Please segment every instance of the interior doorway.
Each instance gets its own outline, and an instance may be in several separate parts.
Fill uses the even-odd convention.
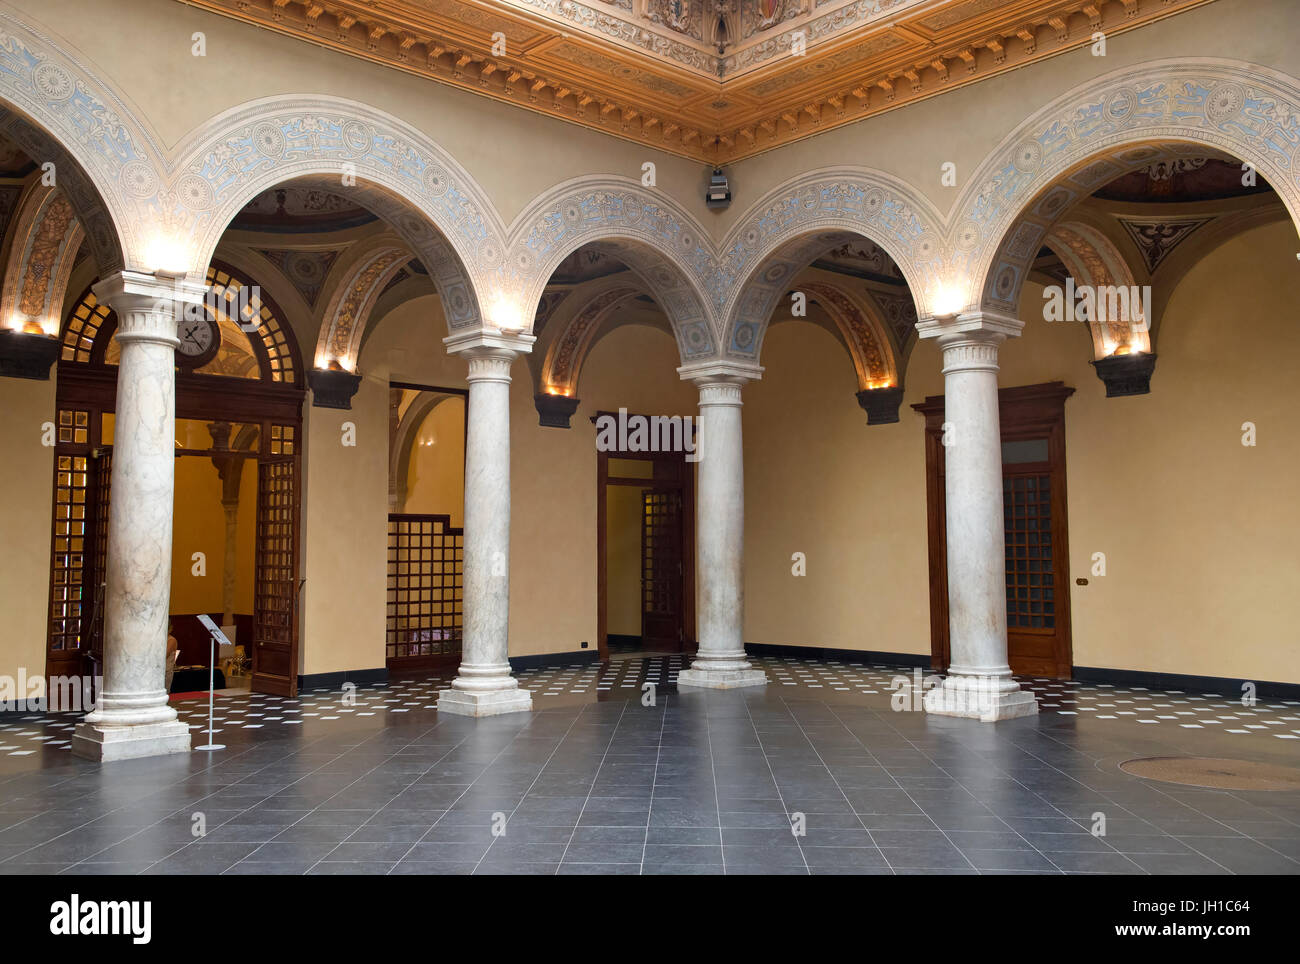
[[[1064,402],[1075,390],[1059,382],[999,390],[999,414],[1001,429],[1008,638],[1008,661],[1014,674],[1069,679],[1072,667],[1064,415]],[[931,604],[932,668],[945,671],[950,664],[943,431],[944,397],[932,396],[913,408],[926,416],[927,489]]]
[[[597,452],[598,646],[600,659],[629,652],[688,653],[695,650],[694,585],[694,480],[692,467],[679,452]]]
[[[459,666],[462,648],[463,616],[463,522],[468,393],[463,389],[390,383],[390,449],[386,625],[386,665],[390,678],[420,677],[432,672],[452,672]]]
[[[203,330],[194,350],[177,349],[173,545],[169,623],[170,689],[174,693],[207,688],[211,638],[197,617],[205,615],[226,628],[232,642],[215,660],[220,681],[283,697],[296,695],[299,664],[300,447],[303,393],[298,348],[271,299],[228,267],[214,263],[207,274],[211,295],[198,316],[184,320],[181,333]],[[101,675],[118,358],[116,315],[88,289],[65,318],[56,389],[56,425],[47,675],[84,675],[93,679]]]

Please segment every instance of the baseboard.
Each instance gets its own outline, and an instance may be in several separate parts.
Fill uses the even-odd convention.
[[[599,661],[599,652],[594,649],[576,651],[508,657],[512,671],[579,664],[584,665]]]
[[[866,650],[854,650],[781,644],[745,643],[745,649],[750,655],[786,658],[867,662],[894,665],[929,667],[931,660],[930,653],[915,654]]]
[[[1300,684],[1191,675],[1090,667],[1074,666],[1072,678],[1081,682],[1143,687],[1165,690],[1178,690],[1219,694],[1232,699],[1241,699],[1243,683],[1250,682],[1255,685],[1255,695],[1262,698],[1300,700]]]
[[[611,633],[607,635],[607,641],[611,644],[640,647],[642,640],[642,636],[638,635],[622,634],[617,634]]]
[[[371,685],[388,681],[388,670],[384,667],[373,669],[351,670],[326,673],[299,675],[298,680],[298,691],[322,688],[337,689],[348,682],[358,685]]]

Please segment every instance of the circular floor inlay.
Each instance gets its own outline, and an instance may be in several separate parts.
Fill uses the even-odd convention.
[[[1183,785],[1232,790],[1300,790],[1300,769],[1295,768],[1234,759],[1182,757],[1155,757],[1129,760],[1120,764],[1120,769],[1134,776]]]

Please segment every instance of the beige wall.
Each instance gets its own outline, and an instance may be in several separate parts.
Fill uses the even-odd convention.
[[[457,395],[442,401],[424,418],[415,435],[408,471],[406,500],[403,511],[407,513],[450,515],[452,527],[461,527],[463,523],[464,488],[465,428],[466,409],[464,400]]]
[[[301,669],[304,674],[379,668],[385,664],[385,610],[388,467],[388,387],[386,381],[366,377],[353,400],[351,411],[307,407],[304,500],[302,514],[305,546],[303,567]],[[343,445],[346,424],[354,426],[356,446]]]
[[[221,613],[223,608],[223,573],[225,546],[225,514],[221,503],[223,487],[218,473],[210,458],[187,456],[176,460],[170,612],[176,614]],[[236,578],[235,613],[251,615],[253,607],[253,578],[257,477],[256,459],[244,461],[241,477],[240,504],[237,525],[235,565]],[[195,552],[204,552],[206,575],[200,577],[193,574]]]
[[[21,667],[29,675],[45,673],[50,578],[53,448],[42,445],[43,424],[54,419],[54,383],[0,377],[0,453],[0,547],[0,675],[17,678]]]
[[[607,557],[607,633],[640,637],[642,631],[641,588],[641,536],[642,532],[643,490],[634,486],[612,485],[606,487],[607,508],[606,531]]]
[[[1001,387],[1061,380],[1078,391],[1066,404],[1070,575],[1089,577],[1088,587],[1072,586],[1074,665],[1291,682],[1300,681],[1300,642],[1292,629],[1300,617],[1300,565],[1293,547],[1300,524],[1294,481],[1300,474],[1300,424],[1294,415],[1300,395],[1289,361],[1300,348],[1293,228],[1281,223],[1253,230],[1210,253],[1176,288],[1157,347],[1158,361],[1150,395],[1108,399],[1090,364],[1090,340],[1079,326],[1042,322],[1042,287],[1029,283],[1020,308],[1026,331],[1001,350]],[[943,390],[937,349],[925,342],[912,353],[900,423],[870,428],[852,396],[855,386],[847,354],[827,332],[807,322],[785,322],[771,329],[764,348],[765,378],[745,391],[746,497],[746,639],[755,642],[921,653],[929,652],[928,582],[923,421],[909,406]],[[1260,443],[1252,449],[1240,445],[1243,421],[1256,422]],[[807,577],[791,576],[791,553],[807,555]],[[1107,576],[1090,574],[1093,552],[1106,553]]]

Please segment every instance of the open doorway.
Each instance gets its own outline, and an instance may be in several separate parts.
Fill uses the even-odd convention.
[[[598,509],[598,646],[601,660],[637,652],[684,653],[694,652],[694,497],[692,468],[680,452],[623,453],[598,451],[597,505]]]
[[[303,390],[298,349],[278,310],[261,288],[228,267],[215,262],[207,274],[210,296],[197,317],[186,317],[177,354],[173,550],[167,653],[176,652],[169,688],[174,693],[208,688],[211,637],[197,617],[205,615],[226,628],[232,644],[216,656],[217,681],[276,695],[295,696],[298,676],[299,490]],[[102,673],[117,370],[117,316],[88,288],[65,318],[58,371],[47,676],[83,674],[93,680]]]
[[[386,666],[390,677],[419,676],[432,672],[454,671],[460,662],[463,624],[463,530],[465,446],[467,426],[467,394],[466,390],[394,383],[390,384],[390,451],[386,638]]]

